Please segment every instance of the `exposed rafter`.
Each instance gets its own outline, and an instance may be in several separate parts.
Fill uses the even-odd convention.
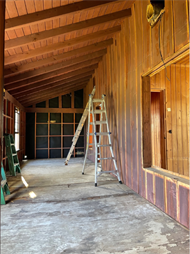
[[[54,81],[55,82],[51,83],[51,88],[54,84],[56,86],[63,85],[63,84],[68,82],[75,81],[82,78],[89,77],[89,76],[91,77],[94,72],[94,70],[86,71],[84,69],[80,70],[80,74],[77,70],[76,75],[72,75],[74,74],[72,72],[67,78],[65,74],[63,80],[62,79],[58,81],[54,80]],[[47,82],[37,82],[37,83],[27,86],[20,88],[16,88],[15,86],[15,89],[9,92],[15,96],[18,94],[25,92],[30,92],[32,90],[37,89],[41,89],[39,88],[50,86]]]
[[[55,91],[55,93],[50,92],[48,95],[43,95],[39,97],[41,98],[36,98],[32,100],[27,100],[26,102],[22,102],[22,106],[23,105],[26,107],[31,105],[36,104],[43,101],[53,98],[59,95],[67,94],[73,91],[79,90],[84,88],[87,85],[81,85],[83,86],[79,85],[81,86],[76,86],[72,89],[70,88],[66,90],[62,89]]]
[[[75,84],[64,85],[54,88],[54,90],[52,93],[52,89],[51,87],[43,92],[43,95],[38,94],[40,93],[34,95],[30,94],[29,94],[26,96],[19,99],[20,102],[23,103],[21,102],[31,100],[33,99],[40,98],[45,95],[48,95],[53,93],[57,93],[57,91],[62,91],[63,89],[65,90],[76,88],[74,87],[79,86],[85,85],[87,84],[86,80],[84,83],[84,81],[79,83],[77,82],[73,83]]]
[[[44,74],[45,75],[42,75],[46,77],[47,73],[51,72],[51,73],[56,70],[62,69],[64,73],[64,68],[69,68],[67,67],[71,66],[88,61],[95,59],[93,58],[97,58],[101,57],[106,54],[107,50],[105,49],[102,50],[78,57],[73,59],[52,65],[37,69],[32,71],[24,72],[24,73],[9,77],[5,78],[4,81],[5,85],[12,84],[10,83],[15,83],[22,80],[28,80],[33,77]],[[37,77],[36,78],[42,79],[41,76]],[[28,82],[31,83],[33,82]]]
[[[26,80],[19,81],[11,84],[5,85],[5,89],[8,91],[16,89],[14,88],[17,87],[24,87],[31,84],[41,81],[45,81],[46,84],[51,83],[51,80],[53,80],[55,76],[58,80],[62,79],[60,77],[66,74],[66,75],[70,73],[70,72],[74,72],[78,70],[80,70],[84,68],[88,68],[88,67],[98,63],[101,59],[101,57],[99,57],[94,59],[86,61],[82,63],[73,65],[56,71],[50,72],[46,74],[41,74],[43,75],[33,77]]]
[[[75,77],[75,80],[70,79],[66,80],[63,83],[62,81],[54,83],[54,84],[44,86],[36,88],[35,88],[21,92],[17,92],[14,94],[13,92],[12,94],[15,98],[19,100],[22,97],[24,97],[28,95],[28,94],[32,95],[37,94],[40,92],[44,91],[50,88],[51,86],[51,89],[56,88],[57,88],[64,85],[64,86],[68,85],[77,84],[82,82],[86,82],[87,83],[91,77],[91,75],[77,79]]]
[[[88,9],[89,10],[93,8],[98,7],[101,5],[110,5],[108,4],[115,2],[113,1],[82,1],[80,2],[71,4],[57,7],[55,8],[50,9],[21,16],[5,20],[5,27],[6,31],[13,29],[22,27],[22,28],[28,25],[34,24],[52,19],[54,19],[68,14],[80,12],[80,11]]]
[[[108,29],[99,31],[94,33],[92,33],[72,39],[66,41],[53,44],[41,48],[37,48],[26,53],[20,53],[15,55],[9,56],[5,58],[5,65],[6,65],[18,62],[29,59],[33,57],[36,57],[40,55],[52,52],[65,48],[89,41],[90,41],[103,37],[111,35],[120,31],[121,31],[121,27],[120,25]]]
[[[76,49],[70,51],[44,59],[23,64],[16,67],[8,68],[10,69],[5,69],[4,72],[5,77],[6,77],[13,74],[16,75],[21,72],[24,72],[32,69],[41,67],[45,65],[58,63],[56,62],[65,60],[64,61],[74,56],[81,56],[79,55],[90,53],[88,52],[98,51],[98,50],[106,48],[108,46],[113,44],[113,40],[112,38],[107,40],[92,44],[88,46],[83,47]]]
[[[105,15],[91,19],[76,23],[75,23],[61,27],[55,28],[56,29],[46,30],[45,31],[38,33],[32,34],[25,36],[9,40],[5,42],[5,49],[10,49],[22,46],[28,45],[28,44],[36,42],[57,36],[76,31],[85,29],[94,26],[106,23],[111,21],[118,20],[122,19],[131,15],[131,9],[127,9],[121,11]]]

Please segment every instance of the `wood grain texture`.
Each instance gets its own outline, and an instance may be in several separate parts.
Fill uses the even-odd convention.
[[[127,10],[123,10],[118,12],[116,12],[98,17],[79,22],[56,28],[48,30],[38,33],[36,33],[13,39],[9,40],[5,42],[5,49],[13,49],[17,47],[24,46],[32,43],[35,42],[35,43],[44,40],[61,35],[62,35],[76,31],[85,29],[89,28],[93,26],[97,26],[97,25],[112,21],[123,19],[123,18],[131,16],[131,11],[132,10],[128,9]]]
[[[31,50],[26,53],[21,53],[14,55],[5,57],[5,65],[11,64],[36,57],[41,55],[44,54],[54,52],[57,50],[58,50],[74,46],[75,45],[95,40],[98,38],[99,38],[111,35],[120,31],[121,30],[121,26],[116,26],[114,27],[109,29],[103,30],[78,37],[62,42],[61,42],[54,44],[49,45],[42,48],[38,48]]]
[[[107,4],[114,2],[112,1],[85,1],[71,4],[65,6],[57,7],[45,10],[38,12],[32,13],[28,15],[24,15],[6,20],[5,26],[6,30],[8,30],[23,27],[29,24],[33,24],[46,21],[50,19],[56,19],[61,16],[70,14],[74,12],[76,13],[86,9],[89,9],[97,7],[101,5],[109,5]]]

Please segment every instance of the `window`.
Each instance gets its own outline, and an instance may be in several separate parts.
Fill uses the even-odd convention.
[[[19,134],[20,130],[20,113],[18,108],[15,108],[15,122],[14,126],[15,140],[15,147],[17,152],[20,148],[20,141],[19,143],[20,139],[20,132]]]

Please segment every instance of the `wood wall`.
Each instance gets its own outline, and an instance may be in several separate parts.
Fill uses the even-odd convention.
[[[159,50],[159,43],[158,39],[159,23],[151,29],[146,19],[146,9],[149,1],[141,0],[135,2],[132,8],[132,16],[124,21],[122,25],[121,33],[115,36],[113,45],[108,47],[107,53],[99,64],[98,68],[95,73],[96,93],[96,98],[100,97],[103,92],[107,97],[107,104],[109,124],[112,135],[113,146],[119,169],[121,173],[123,182],[141,195],[145,197],[145,174],[143,170],[142,153],[142,109],[141,105],[142,101],[142,75],[151,71],[151,69],[157,65],[161,64],[161,60]],[[162,18],[160,32],[161,30],[161,48],[164,59],[170,58],[174,53],[177,54],[179,50],[183,51],[183,47],[189,42],[188,1],[182,0],[176,1],[165,0],[165,13]],[[86,88],[86,95],[91,92],[93,85],[92,79]],[[168,167],[173,171],[177,172],[175,163]],[[172,101],[175,105],[175,96]],[[182,173],[186,171],[184,169],[180,171]]]
[[[188,128],[189,124],[189,64],[183,64],[177,63],[167,67],[167,72],[168,80],[165,75],[165,70],[163,70],[159,73],[151,77],[151,91],[160,90],[164,90],[166,95],[166,128],[167,148],[167,166],[168,170],[182,175],[189,176],[189,132]],[[189,57],[186,61],[189,62]],[[170,130],[173,133],[169,133]]]

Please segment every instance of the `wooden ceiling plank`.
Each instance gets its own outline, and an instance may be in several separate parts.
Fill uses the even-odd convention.
[[[5,49],[9,49],[22,46],[27,45],[31,43],[40,41],[57,36],[84,29],[102,24],[115,20],[122,19],[131,16],[131,9],[127,9],[120,11],[109,14],[91,19],[76,23],[75,23],[61,27],[44,31],[39,33],[35,33],[25,36],[6,41],[5,42]]]
[[[31,95],[35,95],[33,94],[43,91],[48,90],[50,87],[49,85],[45,86],[44,86],[32,89],[28,91],[29,90],[19,93],[15,94],[17,95],[11,94],[16,98],[20,98],[25,96],[29,94],[28,93]],[[87,77],[77,80],[69,82],[61,82],[63,83],[59,82],[51,85],[51,88],[51,89],[55,87],[58,88],[59,86],[63,86],[75,84],[77,83],[77,84],[82,82],[86,82],[87,83],[91,77],[92,76],[87,76]]]
[[[111,4],[114,2],[112,1],[82,1],[75,3],[66,5],[53,8],[42,11],[16,17],[9,19],[8,18],[5,22],[5,30],[9,30],[26,26],[33,24],[42,22],[46,21],[66,15],[72,13],[76,13],[86,9],[90,9],[98,7],[102,5],[106,5]],[[48,2],[47,0],[45,3]]]
[[[50,64],[54,64],[61,60],[64,61],[72,57],[84,54],[106,48],[108,46],[113,44],[113,40],[112,38],[110,39],[83,47],[66,52],[62,53],[62,54],[51,57],[37,61],[32,62],[28,63],[18,66],[7,69],[4,70],[4,72],[5,78],[13,74],[17,75],[18,73],[30,70],[35,68],[39,68],[45,65]]]
[[[49,83],[52,78],[57,77],[59,80],[59,77],[70,72],[73,72],[77,70],[91,66],[98,63],[102,58],[103,57],[99,57],[91,60],[85,61],[79,64],[77,64],[61,69],[47,73],[37,76],[24,80],[9,84],[6,85],[6,83],[4,86],[7,91],[9,91],[18,87],[26,86],[31,84],[34,83],[39,82],[44,80],[47,83]]]
[[[54,81],[54,82],[50,84],[44,83],[39,82],[31,85],[16,89],[11,91],[11,95],[12,93],[15,97],[18,94],[25,92],[29,92],[35,89],[39,89],[48,86],[53,86],[53,85],[57,86],[62,85],[69,82],[76,81],[83,78],[91,77],[94,72],[92,69],[91,71],[85,72],[78,75],[73,76],[68,78],[62,79],[64,80]]]
[[[15,93],[16,91],[18,92],[22,91],[21,92],[34,87],[39,87],[41,86],[51,84],[60,81],[77,76],[81,74],[82,75],[86,75],[86,73],[93,72],[95,68],[97,68],[98,65],[96,64],[97,65],[93,65],[86,68],[80,69],[76,71],[71,72],[66,74],[64,74],[60,76],[52,78],[47,82],[47,80],[43,80],[39,82],[25,86],[17,87],[13,87],[11,90],[11,92]]]
[[[49,45],[41,48],[37,48],[26,53],[22,53],[6,57],[5,60],[5,65],[6,65],[22,61],[29,59],[33,57],[36,57],[43,54],[57,51],[57,50],[73,46],[78,44],[83,43],[86,41],[91,41],[99,38],[108,36],[116,33],[121,31],[121,27],[120,25],[105,30],[101,30],[97,32],[74,38],[67,41],[61,42],[54,44]]]
[[[83,86],[76,87],[72,89],[71,88],[66,90],[61,90],[57,91],[54,93],[49,93],[48,95],[44,95],[39,98],[38,98],[31,100],[27,100],[27,101],[22,103],[22,105],[26,106],[26,107],[31,105],[36,104],[45,100],[48,100],[55,97],[59,95],[67,94],[73,91],[76,91],[84,88],[87,85],[83,85]]]
[[[4,82],[5,85],[17,82],[23,80],[31,78],[45,73],[46,75],[49,71],[50,72],[67,67],[90,60],[94,59],[95,58],[101,57],[107,53],[107,50],[105,49],[98,51],[89,54],[74,58],[73,59],[52,65],[51,65],[41,68],[32,71],[24,72],[24,73],[9,77],[5,77]]]
[[[52,88],[47,89],[42,92],[41,94],[43,95],[48,94],[48,95],[52,93],[57,93],[57,91],[59,91],[63,89],[68,89],[77,87],[81,85],[86,85],[87,83],[87,81],[84,82],[83,80],[83,82],[71,84],[66,85],[62,86],[64,85],[54,88],[54,90],[52,90]],[[35,98],[39,98],[41,97],[40,93],[36,93],[38,94],[29,94],[25,96],[18,99],[16,99],[20,101],[21,104],[24,101],[30,100],[34,98],[35,100]]]

